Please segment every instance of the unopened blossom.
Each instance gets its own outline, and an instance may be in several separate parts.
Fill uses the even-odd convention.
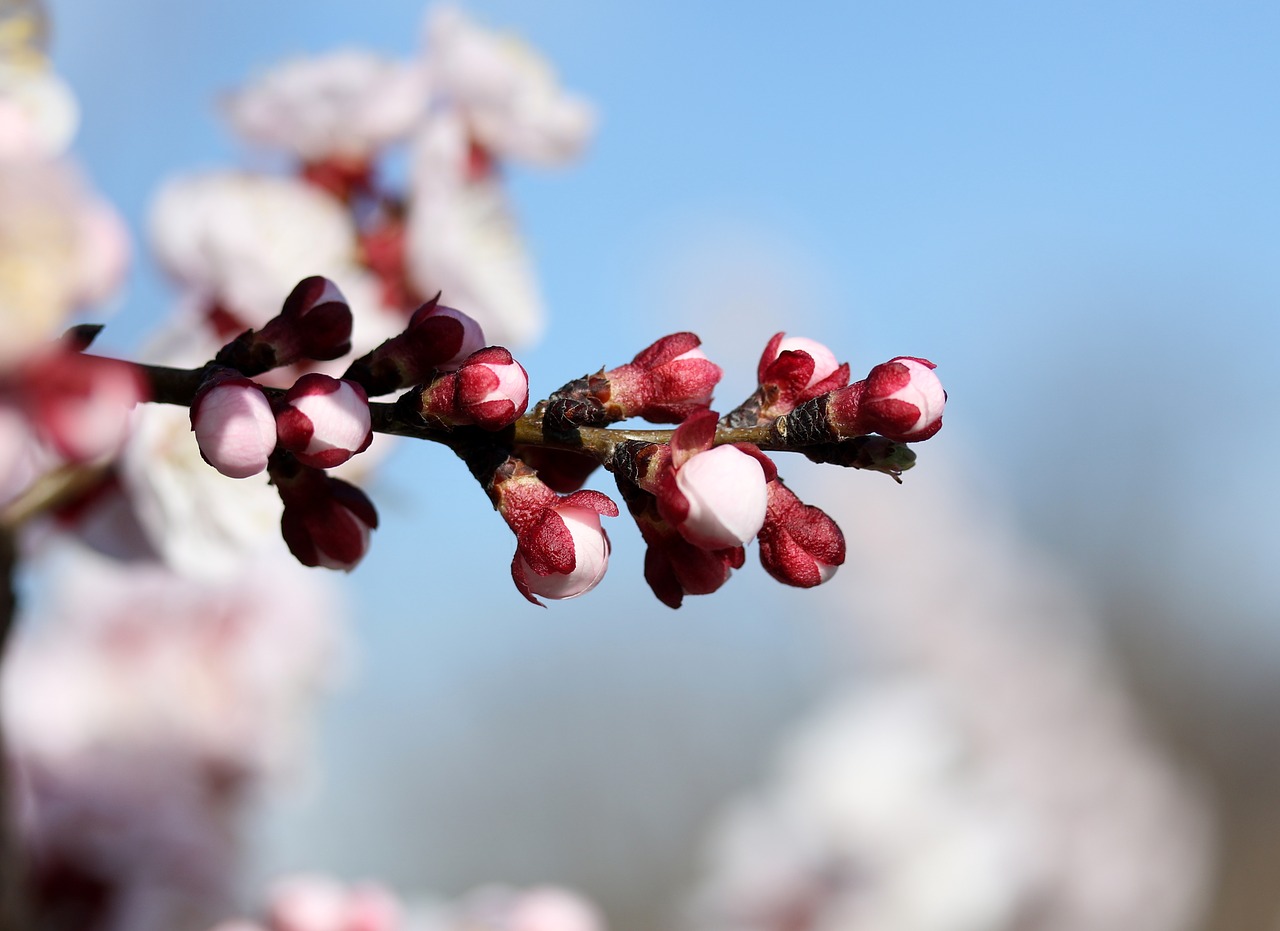
[[[488,347],[471,355],[456,372],[446,374],[424,387],[420,395],[419,412],[424,418],[449,426],[473,424],[487,430],[499,430],[511,425],[525,412],[528,404],[528,376],[522,366],[503,347]]]
[[[121,361],[60,350],[42,354],[21,368],[16,394],[36,433],[62,456],[73,462],[85,462],[117,452],[125,441],[133,408],[147,397],[147,386],[136,368]]]
[[[587,378],[589,394],[603,405],[611,421],[637,416],[656,423],[680,422],[697,411],[706,409],[711,404],[713,390],[723,374],[721,368],[707,358],[700,348],[700,340],[694,333],[682,332],[663,337],[641,352],[629,363]]]
[[[202,457],[221,473],[232,478],[243,478],[261,473],[266,469],[268,460],[277,443],[276,419],[269,401],[259,386],[248,378],[231,376],[207,382],[193,400],[190,410],[191,423]]]
[[[425,111],[429,91],[421,68],[413,63],[394,61],[366,50],[347,49],[309,57],[298,57],[280,63],[225,100],[223,110],[234,131],[249,142],[287,151],[312,164],[328,160],[366,164],[385,145],[406,138]]]
[[[455,109],[478,143],[498,157],[544,164],[560,164],[578,155],[592,134],[595,122],[593,110],[585,101],[562,90],[548,62],[522,40],[514,35],[496,33],[479,27],[454,6],[434,8],[427,22],[427,63],[432,89],[442,106]]]
[[[485,335],[479,324],[468,315],[454,308],[440,304],[438,295],[415,310],[404,330],[385,341],[375,349],[351,363],[343,377],[359,382],[371,396],[378,396],[426,381],[430,373],[454,371],[470,356],[485,346]]]
[[[741,545],[712,550],[699,547],[690,542],[660,513],[656,496],[640,488],[622,476],[618,476],[619,489],[647,547],[644,562],[643,576],[656,597],[664,604],[674,609],[680,608],[685,595],[700,595],[714,593],[727,582],[733,571],[745,563],[745,552]]]
[[[351,571],[367,553],[372,532],[378,525],[377,512],[369,498],[356,486],[284,457],[275,458],[270,467],[271,477],[284,506],[279,527],[289,550],[305,566]]]
[[[841,437],[877,433],[896,442],[916,442],[931,438],[941,427],[947,394],[933,370],[936,366],[927,360],[911,357],[898,357],[872,368],[866,379],[832,393],[826,401],[827,420],[831,428]]]
[[[808,588],[828,581],[845,559],[845,544],[843,535],[837,524],[819,508],[805,504],[778,479],[768,483],[768,505],[765,522],[758,535],[761,564],[772,577],[785,584]]]
[[[322,276],[310,276],[296,284],[284,300],[280,313],[265,323],[260,330],[247,330],[220,350],[216,357],[219,362],[250,376],[259,375],[272,369],[302,361],[331,361],[350,352],[354,318],[346,298],[334,282]]]
[[[276,419],[279,442],[282,447],[291,451],[304,465],[323,469],[339,465],[368,447],[373,440],[369,404],[364,390],[359,384],[317,373],[310,373],[301,377],[284,395]]]
[[[243,327],[260,327],[277,314],[285,298],[301,279],[319,273],[334,278],[356,263],[356,234],[352,218],[339,201],[305,182],[292,178],[222,171],[176,177],[163,185],[152,206],[149,225],[153,250],[164,269],[185,287],[235,317]]]
[[[847,385],[849,378],[849,365],[838,363],[832,351],[825,345],[804,337],[787,337],[781,331],[771,338],[762,355],[757,369],[758,389],[751,399],[739,410],[730,415],[730,422],[736,426],[752,426],[758,423],[765,423],[791,411],[800,404]]]
[[[679,527],[683,535],[698,546],[713,549],[742,545],[754,538],[764,523],[766,508],[765,475],[758,459],[733,446],[725,445],[701,452],[691,457],[675,470],[675,485],[688,504]]]
[[[624,472],[633,472],[637,485],[657,497],[657,508],[663,519],[693,545],[710,550],[738,547],[750,541],[759,531],[765,520],[767,504],[766,484],[777,475],[771,460],[751,444],[714,446],[718,415],[706,409],[690,416],[672,434],[670,445],[646,444],[636,451],[634,463],[620,463]]]
[[[577,597],[593,589],[602,579],[607,568],[610,549],[608,538],[600,524],[600,516],[618,516],[618,508],[606,495],[585,489],[561,498],[539,479],[536,474],[518,459],[508,458],[495,472],[489,487],[495,506],[517,536],[517,549],[512,564],[512,576],[518,589],[530,601],[538,605],[537,594],[557,601]]]

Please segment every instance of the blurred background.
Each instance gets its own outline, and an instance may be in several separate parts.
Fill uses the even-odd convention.
[[[717,397],[728,407],[752,390],[759,351],[776,330],[824,341],[859,374],[898,353],[932,358],[950,394],[946,430],[926,445],[902,488],[878,475],[779,463],[804,498],[838,516],[851,541],[850,563],[822,590],[784,591],[750,559],[722,593],[666,610],[641,580],[642,543],[625,517],[615,522],[613,570],[592,596],[536,611],[509,584],[510,534],[447,450],[405,443],[369,490],[383,515],[371,554],[346,583],[354,656],[344,688],[324,705],[316,775],[275,802],[256,830],[258,876],[306,866],[450,895],[483,880],[569,883],[597,899],[618,931],[674,925],[709,856],[706,838],[732,798],[775,777],[779,742],[873,665],[900,629],[943,630],[963,651],[970,613],[1002,614],[999,631],[1042,627],[1035,600],[1004,597],[1022,585],[1069,593],[1063,637],[1132,693],[1152,733],[1217,822],[1199,928],[1271,928],[1280,912],[1280,676],[1280,575],[1268,571],[1280,550],[1273,475],[1280,435],[1271,431],[1280,367],[1251,353],[1280,337],[1280,10],[1270,4],[857,4],[613,5],[557,0],[539,4],[470,2],[468,14],[528,39],[600,113],[598,135],[581,162],[553,173],[509,169],[507,178],[550,313],[545,337],[519,353],[538,398],[574,376],[623,362],[663,333],[694,328],[726,373]],[[142,244],[148,205],[160,180],[190,168],[265,164],[235,141],[217,117],[218,97],[286,56],[356,45],[407,58],[419,49],[420,3],[50,0],[54,62],[78,95],[84,118],[75,151],[98,187],[128,218],[140,256],[101,346],[128,355],[172,306],[173,296]],[[1032,680],[1064,655],[1054,638],[1007,659],[1010,681]],[[875,558],[908,566],[900,619]],[[916,528],[890,557],[873,552],[901,525]]]

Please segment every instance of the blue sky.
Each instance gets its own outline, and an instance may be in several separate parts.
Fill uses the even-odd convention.
[[[471,3],[472,14],[527,36],[602,113],[599,137],[582,164],[552,174],[512,169],[510,179],[553,317],[546,340],[522,356],[537,391],[629,356],[661,333],[694,325],[727,373],[725,399],[747,392],[760,346],[778,328],[825,340],[858,371],[900,352],[933,358],[951,394],[946,431],[919,452],[969,464],[1037,539],[1069,560],[1106,592],[1132,588],[1171,605],[1166,636],[1189,657],[1206,649],[1229,675],[1275,679],[1254,647],[1274,648],[1280,603],[1274,474],[1280,370],[1268,350],[1280,335],[1280,6],[1263,3],[872,3],[605,4],[581,2]],[[364,692],[370,708],[410,700],[419,681],[445,683],[505,674],[521,663],[634,671],[643,656],[683,683],[714,661],[727,663],[725,701],[780,662],[783,686],[756,709],[764,720],[801,699],[804,677],[821,660],[778,619],[790,600],[750,565],[722,599],[703,599],[675,615],[650,602],[638,575],[640,541],[629,526],[614,531],[616,564],[600,593],[635,620],[604,625],[590,598],[529,616],[508,584],[509,534],[441,449],[409,449],[374,489],[385,515],[373,554],[351,585],[371,667],[386,674]],[[150,192],[171,171],[251,162],[216,120],[216,95],[284,56],[356,44],[407,56],[417,47],[418,3],[52,0],[56,57],[86,111],[78,150],[92,177],[139,229]],[[105,344],[128,348],[168,307],[168,293],[143,258]],[[403,591],[428,579],[407,611]],[[479,579],[475,593],[448,581]]]

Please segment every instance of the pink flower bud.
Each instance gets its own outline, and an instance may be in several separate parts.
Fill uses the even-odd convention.
[[[136,369],[124,362],[65,351],[53,351],[31,361],[22,370],[18,398],[38,436],[71,462],[85,462],[116,452],[127,437],[131,409],[147,397],[147,387]]]
[[[946,398],[946,393],[934,372],[935,365],[927,360],[911,357],[899,357],[872,368],[866,379],[831,394],[827,404],[828,423],[839,436],[844,437],[877,433],[896,442],[918,442],[933,436],[941,427]]]
[[[233,376],[207,382],[197,393],[190,410],[191,423],[202,457],[222,474],[234,478],[244,478],[263,472],[277,443],[276,419],[269,401],[259,386],[248,378]]]
[[[445,321],[451,321],[457,326],[443,327],[434,335],[437,341],[432,355],[439,360],[431,363],[434,368],[447,371],[459,368],[465,359],[486,346],[486,340],[480,324],[462,311],[438,303],[437,298],[420,306],[411,317],[409,328],[414,329],[426,326],[429,320],[438,325]]]
[[[490,492],[496,507],[516,534],[517,544],[511,571],[518,589],[531,603],[540,604],[535,595],[558,600],[576,597],[589,591],[597,585],[606,571],[610,549],[608,538],[600,525],[599,516],[618,516],[618,507],[607,496],[592,490],[579,491],[564,497],[557,496],[523,461],[510,456],[495,472]]]
[[[299,463],[287,457],[274,459],[270,465],[271,476],[284,505],[281,521],[282,535],[292,554],[305,566],[318,566],[349,571],[357,565],[368,550],[371,533],[379,525],[376,510],[366,495],[357,487]]]
[[[619,476],[619,488],[647,546],[644,563],[644,578],[660,602],[674,609],[679,609],[685,595],[699,595],[713,593],[727,582],[733,570],[744,565],[745,553],[741,546],[715,550],[704,549],[689,542],[661,515],[656,497]]]
[[[760,382],[764,384],[769,365],[785,352],[802,352],[810,358],[812,365],[812,370],[804,384],[804,388],[811,388],[824,380],[837,371],[839,365],[833,352],[825,345],[804,337],[784,337],[784,333],[777,333],[768,345],[762,357],[759,367]]]
[[[549,571],[539,572],[521,550],[517,551],[512,570],[517,586],[526,596],[537,595],[555,600],[575,598],[592,590],[603,578],[607,568],[610,549],[608,540],[600,524],[600,514],[593,509],[560,505],[554,508],[546,523],[557,526],[543,535],[542,545],[555,548],[557,557],[571,556],[571,564],[566,568],[553,568]],[[540,566],[553,565],[543,553]]]
[[[768,509],[766,519],[758,537],[761,563],[769,574],[784,584],[807,588],[828,581],[845,559],[845,544],[842,532],[831,518],[817,507],[806,505],[778,479],[768,484]]]
[[[438,295],[414,311],[406,330],[386,341],[374,350],[352,363],[344,376],[363,385],[371,396],[378,396],[426,381],[433,372],[455,372],[466,359],[485,346],[484,334],[479,324],[461,311],[439,304]]]
[[[714,388],[722,376],[720,367],[709,361],[699,348],[700,340],[694,333],[682,332],[662,338],[637,355],[633,361],[591,379],[592,393],[606,408],[614,420],[636,416],[658,423],[680,422],[693,413],[710,405]]]
[[[673,432],[670,447],[650,447],[658,451],[640,482],[641,486],[657,496],[659,513],[691,543],[705,549],[714,550],[742,546],[754,537],[764,522],[767,503],[766,483],[777,475],[772,462],[755,447],[748,444],[713,447],[717,425],[717,415],[708,409],[692,415]]]
[[[281,312],[258,331],[251,330],[241,334],[220,350],[216,358],[219,363],[238,370],[246,376],[252,376],[303,360],[326,361],[339,358],[349,352],[353,320],[347,301],[333,282],[321,276],[313,276],[300,281],[285,300]]]
[[[283,404],[276,417],[280,445],[293,452],[303,464],[317,468],[330,468],[341,464],[368,447],[372,440],[371,420],[368,400],[363,388],[354,382],[336,379],[319,373],[310,373],[301,377],[284,395]]]
[[[750,404],[758,405],[755,421],[764,423],[786,414],[802,403],[848,385],[849,365],[837,363],[834,354],[824,345],[803,337],[784,338],[786,334],[779,332],[772,337],[762,355],[758,368],[759,389]]]
[[[732,446],[720,446],[693,456],[675,472],[675,484],[688,502],[687,514],[679,525],[680,532],[691,542],[708,550],[744,545],[755,537],[764,523],[767,503],[766,481],[763,469],[757,459]]]
[[[455,400],[455,412],[462,422],[469,422],[488,430],[498,430],[513,424],[525,411],[528,404],[528,377],[522,366],[503,347],[490,347],[471,354],[458,371]]]

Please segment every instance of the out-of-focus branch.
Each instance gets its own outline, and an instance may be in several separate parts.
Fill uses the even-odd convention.
[[[3,736],[3,720],[0,714],[0,931],[21,931],[24,926],[21,899],[21,859],[15,824],[15,806],[12,798],[8,757]],[[12,528],[0,525],[0,670],[3,666],[4,648],[11,632],[17,606],[14,575],[17,567],[16,535]]]

